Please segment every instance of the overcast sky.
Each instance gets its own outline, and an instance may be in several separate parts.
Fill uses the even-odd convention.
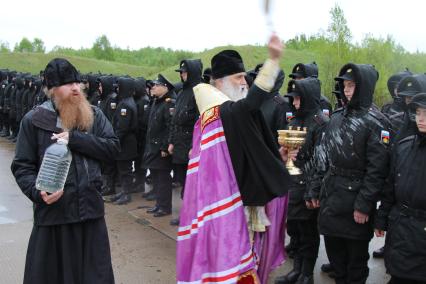
[[[48,50],[57,45],[76,48],[90,47],[98,36],[106,34],[112,44],[124,48],[137,49],[148,46],[158,46],[196,51],[223,45],[264,44],[269,32],[263,12],[263,0],[122,0],[118,1],[78,0],[21,0],[2,3],[0,22],[0,41],[7,41],[11,48],[25,36],[31,40],[35,37],[42,38]],[[282,39],[287,40],[298,34],[304,33],[309,35],[327,29],[330,19],[329,10],[337,3],[343,10],[355,42],[361,41],[364,36],[369,33],[376,37],[384,37],[390,35],[407,50],[413,52],[418,50],[426,53],[426,31],[424,22],[426,7],[426,0],[406,0],[402,1],[388,0],[270,0],[272,4],[272,16],[274,29]]]

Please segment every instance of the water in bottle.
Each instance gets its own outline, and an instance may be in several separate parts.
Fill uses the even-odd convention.
[[[71,151],[69,149],[67,145],[68,141],[64,139],[59,138],[56,143],[52,144],[46,149],[40,169],[37,178],[36,183],[36,187],[38,190],[45,191],[51,193],[55,192],[64,188],[64,186],[72,159]]]

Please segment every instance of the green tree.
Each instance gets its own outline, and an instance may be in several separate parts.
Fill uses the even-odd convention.
[[[8,42],[6,42],[0,41],[0,53],[6,53],[10,52],[10,50]]]
[[[95,56],[97,59],[101,59],[110,61],[114,61],[114,51],[106,35],[102,35],[102,36],[97,38],[92,48]]]
[[[18,43],[20,44],[15,44],[14,51],[17,52],[32,52],[33,50],[33,46],[30,40],[25,37]]]
[[[45,53],[45,49],[44,42],[39,38],[34,38],[33,42],[32,43],[33,52],[40,53]]]
[[[344,16],[343,10],[336,4],[330,11],[331,18],[331,22],[327,30],[328,31],[329,39],[337,45],[337,57],[342,58],[344,52],[348,50],[352,36],[349,27],[347,26],[347,22]]]

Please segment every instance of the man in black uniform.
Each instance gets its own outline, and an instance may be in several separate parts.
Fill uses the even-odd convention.
[[[115,202],[115,204],[119,205],[128,204],[131,200],[131,196],[130,194],[133,187],[133,180],[134,176],[132,166],[133,161],[137,156],[137,138],[136,138],[138,118],[137,109],[133,96],[135,92],[135,84],[134,79],[124,77],[118,79],[118,101],[117,110],[114,114],[112,122],[114,130],[120,141],[121,150],[116,159],[116,166],[121,183],[121,190],[119,198]]]
[[[169,138],[169,144],[168,151],[172,156],[173,167],[176,180],[182,187],[182,197],[184,191],[186,174],[189,158],[189,152],[192,147],[192,136],[195,123],[199,116],[199,113],[195,101],[193,89],[197,84],[201,83],[201,73],[203,69],[201,60],[198,59],[194,60],[182,60],[177,71],[180,72],[180,76],[183,83],[183,89],[177,96],[174,113],[172,117]],[[171,225],[178,225],[178,219],[173,219]]]
[[[390,284],[426,284],[426,236],[425,232],[426,216],[426,192],[425,188],[426,178],[425,174],[426,162],[426,92],[415,95],[409,106],[411,119],[413,119],[413,128],[414,134],[400,140],[394,145],[390,173],[376,218],[376,236],[383,237],[386,230],[387,232],[385,247],[385,264],[387,271],[392,277]]]
[[[75,67],[65,59],[55,58],[46,66],[45,81],[51,99],[29,112],[22,120],[22,127],[18,137],[15,155],[11,169],[21,190],[34,203],[34,225],[29,242],[23,283],[37,284],[70,282],[75,283],[114,283],[108,234],[104,216],[104,204],[100,195],[101,183],[100,161],[112,161],[119,150],[119,142],[109,122],[98,108],[92,108],[80,90],[79,75]],[[64,189],[51,194],[36,189],[35,185],[38,172],[46,149],[59,138],[67,140],[73,157]]]
[[[393,132],[397,133],[401,127],[403,123],[403,119],[404,113],[406,109],[406,104],[403,98],[397,94],[397,90],[399,82],[406,77],[413,74],[407,69],[407,70],[397,73],[393,75],[389,78],[387,83],[388,89],[393,101],[384,105],[381,110],[383,114],[385,114],[392,123]]]
[[[314,171],[315,166],[314,159],[314,152],[320,141],[325,127],[329,119],[321,110],[320,101],[321,92],[320,85],[320,81],[316,78],[310,77],[302,80],[291,80],[288,85],[288,96],[295,109],[295,117],[289,122],[288,127],[294,127],[307,128],[307,134],[304,144],[299,151],[289,152],[288,149],[283,148],[285,159],[292,158],[296,166],[301,170],[300,174],[293,176],[294,181],[291,186],[289,192],[289,204],[287,216],[288,224],[288,231],[296,232],[299,242],[297,250],[295,253],[293,270],[286,275],[277,278],[274,283],[302,283],[304,284],[313,283],[313,272],[318,254],[320,240],[317,225],[317,220],[318,210],[313,208],[308,190]],[[294,225],[294,229],[289,227]]]
[[[136,135],[137,141],[137,150],[138,154],[135,160],[135,192],[145,192],[145,179],[147,170],[142,167],[142,160],[144,152],[147,128],[146,119],[145,119],[149,113],[148,107],[149,101],[146,88],[146,82],[145,78],[141,77],[136,79],[135,80],[135,94],[134,99],[137,107],[138,119]]]
[[[372,65],[350,64],[344,65],[336,79],[339,83],[344,96],[345,107],[333,113],[321,143],[321,151],[317,151],[317,159],[320,163],[316,165],[317,177],[311,188],[312,204],[320,208],[319,217],[319,230],[324,237],[327,254],[336,275],[336,283],[365,283],[369,273],[367,262],[369,258],[368,247],[373,234],[372,217],[376,209],[376,205],[388,172],[390,133],[390,124],[384,115],[372,107],[373,94],[378,74]]]
[[[407,105],[405,101],[404,97],[398,95],[397,89],[400,81],[406,77],[413,74],[407,69],[405,71],[399,72],[391,76],[388,80],[387,84],[389,92],[393,100],[392,102],[383,105],[381,110],[384,115],[390,120],[394,137],[395,138],[404,123],[405,112],[407,111]],[[384,258],[384,246],[373,252],[373,258]]]
[[[172,179],[170,175],[172,168],[172,160],[168,149],[169,143],[168,143],[171,118],[174,106],[173,100],[175,97],[173,90],[173,84],[160,74],[157,79],[152,82],[151,94],[156,97],[150,111],[149,121],[146,139],[146,146],[143,161],[143,167],[150,170],[152,177],[153,189],[156,194],[156,205],[146,211],[154,215],[154,217],[161,217],[171,214],[172,204]]]
[[[98,105],[98,102],[100,99],[99,87],[98,76],[93,74],[88,74],[87,79],[89,85],[88,90],[87,97],[89,102],[93,105]]]
[[[97,106],[99,107],[110,122],[112,123],[112,119],[115,111],[117,107],[117,103],[116,101],[117,95],[114,88],[115,78],[112,76],[103,76],[98,79],[98,84],[100,95],[100,99]],[[104,175],[105,185],[102,195],[107,196],[112,195],[116,193],[115,187],[115,183],[117,172],[116,165],[113,163],[105,163],[103,166],[103,170],[102,174]],[[112,199],[107,201],[115,201],[119,198],[119,194]]]
[[[4,92],[7,85],[8,74],[7,70],[0,70],[0,136],[2,136],[3,137],[6,131],[4,115],[3,110],[4,112],[4,96],[5,96]]]
[[[399,130],[393,142],[394,143],[408,136],[414,135],[415,128],[413,120],[410,117],[407,106],[411,101],[414,95],[421,93],[426,92],[426,74],[413,74],[406,77],[402,79],[398,85],[397,90],[398,95],[400,96],[405,104],[405,110],[402,117],[402,122]]]
[[[299,63],[294,66],[292,72],[289,76],[291,78],[297,80],[303,79],[309,77],[314,77],[318,78],[319,74],[318,71],[318,67],[315,61],[307,64]],[[323,112],[328,116],[330,116],[332,111],[332,106],[327,97],[326,97],[322,95],[321,96],[320,104]]]
[[[11,96],[14,91],[16,86],[15,85],[16,72],[12,71],[10,71],[8,77],[8,83],[5,88],[4,91],[4,104],[3,111],[5,122],[6,131],[5,132],[2,136],[8,138],[13,136],[11,136],[12,126],[12,121],[10,117],[11,103]]]

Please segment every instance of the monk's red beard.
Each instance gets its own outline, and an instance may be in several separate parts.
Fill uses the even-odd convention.
[[[89,103],[84,95],[81,94],[76,96],[71,95],[66,98],[62,98],[58,96],[55,96],[54,101],[57,108],[59,112],[62,124],[62,128],[67,130],[76,129],[83,131],[88,131],[91,127],[93,125],[94,117],[93,111]]]

